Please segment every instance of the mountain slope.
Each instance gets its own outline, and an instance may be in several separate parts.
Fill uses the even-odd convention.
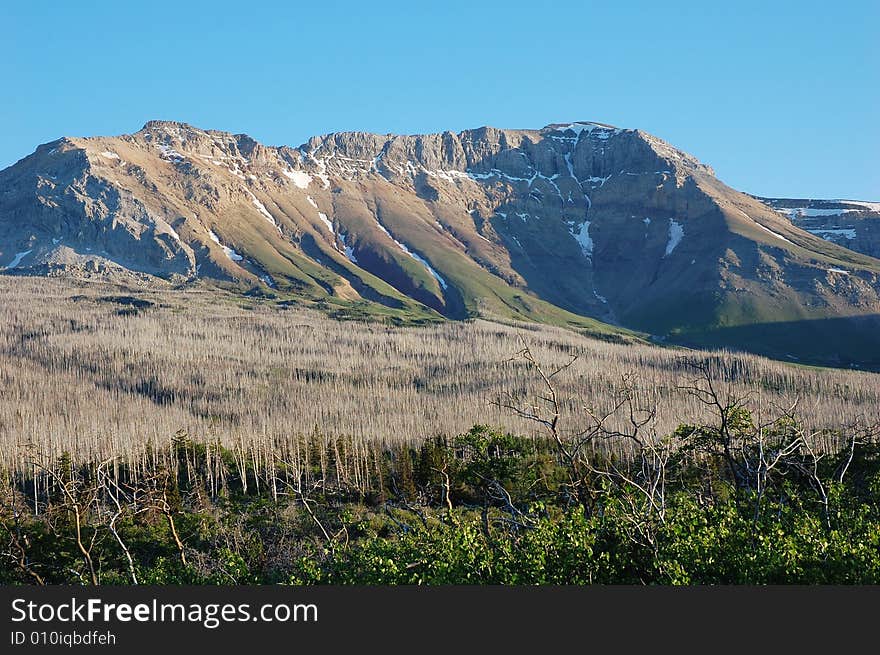
[[[182,123],[152,121],[130,136],[56,140],[0,174],[0,264],[15,272],[35,274],[138,275],[146,282],[159,278],[178,284],[205,280],[241,288],[260,287],[310,301],[458,319],[476,315],[544,321],[606,334],[626,333],[598,321],[655,334],[659,339],[697,345],[731,345],[779,356],[840,365],[880,365],[880,349],[872,338],[880,308],[880,261],[845,249],[799,228],[764,203],[721,184],[710,168],[648,133],[585,122],[550,125],[541,130],[482,129],[417,136],[340,133],[316,137],[298,148],[263,146],[247,136],[201,130]],[[844,337],[840,346],[828,336]]]

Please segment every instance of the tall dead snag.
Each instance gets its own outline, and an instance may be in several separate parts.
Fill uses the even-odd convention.
[[[855,422],[847,427],[844,434],[848,434],[846,451],[840,451],[843,456],[837,466],[833,469],[825,472],[827,477],[823,478],[819,463],[829,455],[825,452],[821,452],[813,443],[814,439],[805,439],[803,446],[806,456],[795,460],[791,466],[802,473],[816,493],[822,508],[825,525],[829,530],[833,529],[831,506],[831,490],[834,485],[842,485],[855,456],[857,446],[863,446],[875,443],[880,432],[880,426],[874,425],[866,425]]]
[[[178,550],[180,559],[183,566],[187,566],[187,563],[184,545],[178,533],[174,519],[174,515],[168,502],[167,489],[163,486],[161,498],[161,503],[159,507],[160,511],[165,515],[167,521],[176,546]]]
[[[443,479],[442,490],[443,500],[447,508],[447,519],[453,524],[456,522],[453,510],[453,505],[451,499],[451,481],[448,472],[448,462],[444,464],[442,469],[432,467],[432,470],[440,474]]]
[[[109,515],[107,525],[108,529],[120,547],[127,561],[127,565],[131,582],[135,585],[139,584],[133,557],[118,528],[118,521],[127,514],[134,515],[147,510],[147,508],[138,509],[136,496],[137,490],[130,494],[124,491],[114,476],[107,473],[106,466],[100,465],[97,470],[99,484],[105,497],[109,499],[112,504],[107,512]]]
[[[169,498],[172,474],[170,471],[166,470],[153,476],[145,482],[149,500],[149,507],[163,515],[167,523],[182,565],[187,567],[187,561],[184,543],[179,534],[174,517],[175,512]]]

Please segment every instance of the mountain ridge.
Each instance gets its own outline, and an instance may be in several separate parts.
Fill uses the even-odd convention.
[[[880,203],[861,200],[835,199],[769,198],[754,196],[760,201],[782,214],[795,225],[810,233],[854,251],[862,253],[876,258],[880,257]]]
[[[133,275],[148,285],[154,277],[174,284],[208,281],[332,304],[366,306],[455,319],[482,315],[551,322],[615,333],[605,323],[652,334],[666,341],[763,349],[759,338],[724,340],[728,330],[790,320],[812,333],[809,322],[859,317],[870,325],[880,310],[880,260],[849,250],[798,227],[771,205],[723,185],[709,166],[649,133],[586,121],[550,124],[536,131],[487,127],[425,135],[379,135],[362,132],[340,132],[312,137],[298,147],[262,145],[248,135],[201,129],[179,121],[152,120],[135,133],[113,137],[65,137],[39,146],[34,153],[0,172],[0,266],[20,274]],[[839,364],[874,362],[874,354],[821,352],[817,359]],[[807,342],[797,352],[810,355]]]

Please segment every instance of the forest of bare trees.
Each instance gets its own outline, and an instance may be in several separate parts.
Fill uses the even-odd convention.
[[[860,371],[812,369],[744,354],[687,351],[650,345],[622,345],[585,338],[563,329],[528,324],[504,325],[480,320],[408,327],[331,320],[314,311],[192,290],[132,294],[110,285],[79,285],[54,279],[1,278],[0,295],[0,465],[9,470],[24,467],[34,453],[50,458],[65,452],[75,461],[102,461],[111,457],[143,457],[147,443],[160,453],[180,431],[199,441],[222,444],[269,468],[273,452],[295,459],[301,441],[317,432],[324,439],[344,438],[354,451],[366,453],[373,444],[417,443],[436,435],[454,436],[477,424],[501,425],[517,434],[537,434],[541,427],[507,407],[510,401],[533,403],[543,389],[525,361],[514,356],[526,342],[535,359],[549,370],[568,364],[556,377],[561,415],[571,431],[579,431],[589,415],[608,411],[615,401],[613,391],[625,382],[641,405],[655,407],[650,429],[658,435],[670,434],[680,423],[705,419],[707,407],[681,387],[689,381],[691,363],[700,361],[710,378],[748,400],[757,415],[773,415],[795,403],[804,426],[816,431],[880,419],[880,377]]]

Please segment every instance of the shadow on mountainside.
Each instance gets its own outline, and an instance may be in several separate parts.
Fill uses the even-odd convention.
[[[880,372],[880,313],[861,316],[799,320],[715,328],[708,328],[702,333],[685,333],[669,336],[668,342],[686,346],[701,347],[723,347],[735,350],[743,350],[785,361],[803,364],[857,369]]]

